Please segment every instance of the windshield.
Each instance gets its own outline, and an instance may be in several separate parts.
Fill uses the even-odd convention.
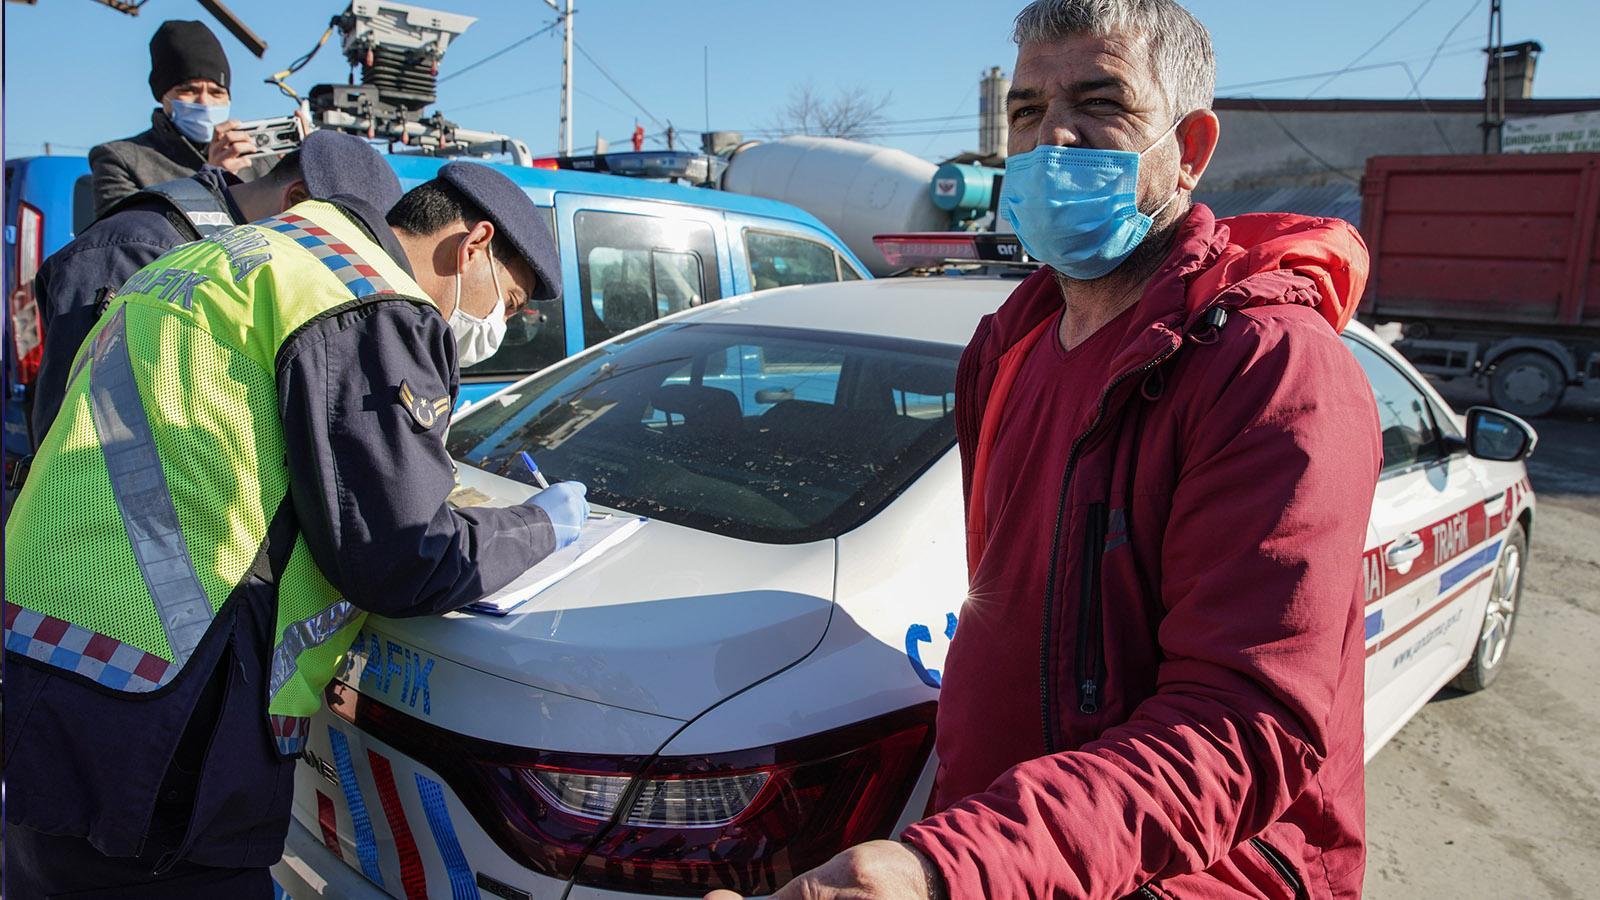
[[[958,346],[800,329],[716,324],[673,323],[652,328],[578,356],[475,410],[451,428],[447,446],[456,459],[512,479],[532,483],[518,451],[530,451],[547,478],[585,482],[594,503],[733,537],[771,543],[800,543],[838,536],[872,517],[954,443],[953,395]]]

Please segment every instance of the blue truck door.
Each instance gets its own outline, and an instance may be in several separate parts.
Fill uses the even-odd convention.
[[[564,305],[568,354],[573,354],[617,334],[683,308],[719,299],[735,292],[723,211],[638,199],[558,192],[555,205],[564,273]]]

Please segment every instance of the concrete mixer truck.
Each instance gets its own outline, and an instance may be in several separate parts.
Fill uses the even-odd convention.
[[[947,232],[965,226],[994,228],[993,213],[1001,179],[999,169],[953,163],[938,166],[898,149],[833,138],[795,136],[769,142],[743,144],[733,150],[720,184],[723,190],[786,202],[811,213],[832,229],[877,277],[892,274],[905,267],[882,253],[873,238],[887,234],[913,234]]]

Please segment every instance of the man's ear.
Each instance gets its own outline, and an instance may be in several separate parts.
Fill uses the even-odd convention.
[[[468,230],[465,240],[466,257],[470,260],[477,254],[490,254],[490,246],[495,234],[495,227],[491,221],[486,219],[475,223]]]
[[[305,201],[313,199],[304,181],[297,179],[285,188],[282,195],[282,209],[286,210]]]
[[[1213,157],[1220,134],[1219,121],[1214,112],[1208,109],[1201,109],[1190,113],[1177,125],[1176,134],[1180,150],[1179,188],[1193,192]]]

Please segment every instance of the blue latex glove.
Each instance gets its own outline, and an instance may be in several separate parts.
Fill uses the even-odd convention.
[[[555,484],[529,498],[524,504],[538,507],[547,513],[554,530],[556,549],[564,548],[577,540],[588,519],[590,508],[585,499],[587,489],[584,484],[572,480]]]

